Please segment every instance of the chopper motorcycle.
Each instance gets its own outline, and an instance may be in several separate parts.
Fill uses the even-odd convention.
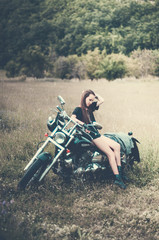
[[[23,190],[27,187],[36,183],[40,183],[48,173],[51,169],[55,175],[56,174],[64,178],[69,178],[75,176],[79,176],[81,177],[91,173],[101,172],[107,170],[111,172],[112,171],[109,164],[107,156],[102,152],[92,143],[89,133],[91,131],[95,132],[103,127],[96,122],[82,126],[69,117],[64,108],[65,103],[64,99],[60,96],[57,97],[61,106],[57,105],[56,116],[54,119],[51,115],[48,119],[47,126],[51,133],[47,137],[46,141],[42,142],[42,146],[40,146],[34,156],[26,166],[24,170],[24,174],[18,184],[18,189]],[[121,147],[121,163],[124,168],[131,168],[135,161],[140,163],[140,158],[137,144],[139,141],[132,136],[132,131],[127,134],[123,133],[107,133],[103,135],[110,138],[119,143]],[[50,145],[53,150],[53,153],[46,151],[48,145]]]

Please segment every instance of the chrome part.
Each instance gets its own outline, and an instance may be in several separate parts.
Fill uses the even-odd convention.
[[[63,147],[61,146],[52,139],[52,138],[56,132],[59,128],[58,125],[51,134],[46,140],[42,146],[41,146],[33,157],[24,169],[25,170],[27,170],[32,163],[33,163],[36,158],[43,150],[47,145],[50,141],[51,142],[61,149],[63,149]]]
[[[61,104],[62,105],[66,104],[65,103],[65,101],[60,95],[57,97],[59,101]]]
[[[97,163],[91,163],[93,164],[89,164],[85,171],[87,172],[91,172],[89,171],[94,172],[98,169],[102,169],[100,165]]]
[[[55,118],[52,118],[50,115],[47,122],[48,129],[52,132],[55,128],[57,125],[56,126]]]
[[[50,117],[49,115],[48,120],[50,123],[55,122],[55,120],[56,116],[54,115],[51,116]]]
[[[85,169],[81,167],[78,167],[80,168],[76,168],[78,169],[74,171],[74,174],[78,174],[76,175],[81,174],[86,171],[85,170]]]
[[[100,123],[94,122],[93,123],[93,124],[96,128],[97,129],[101,130],[102,129],[102,125],[98,124]]]
[[[94,152],[92,160],[92,162],[102,162],[103,157],[100,153],[96,151],[97,152]]]
[[[124,163],[126,163],[126,154],[123,154],[121,157],[121,161]]]
[[[64,149],[61,145],[60,147],[62,148],[55,157],[52,162],[46,169],[41,176],[39,180],[39,182],[40,182],[52,167],[58,159],[61,154],[62,154],[65,149],[65,147]]]
[[[66,140],[66,138],[65,134],[61,132],[57,132],[54,137],[54,140],[59,144],[64,144]]]
[[[70,158],[65,160],[66,166],[67,167],[71,167],[72,165],[72,159]]]

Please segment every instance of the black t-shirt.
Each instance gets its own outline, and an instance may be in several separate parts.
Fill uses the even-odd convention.
[[[91,104],[89,108],[90,111],[89,112],[91,122],[94,122],[95,120],[95,118],[93,112],[94,111],[99,109],[99,106],[96,106],[97,103],[95,102]],[[73,112],[72,114],[76,115],[76,118],[81,121],[83,121],[83,116],[81,107],[76,107]]]

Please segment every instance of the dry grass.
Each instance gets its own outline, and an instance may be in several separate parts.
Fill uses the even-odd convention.
[[[1,231],[4,239],[19,240],[27,239],[32,240],[53,239],[71,240],[78,239],[85,240],[122,239],[145,240],[151,239],[155,240],[159,239],[158,229],[159,223],[159,209],[158,205],[159,199],[159,175],[159,143],[159,81],[134,80],[129,79],[110,82],[103,80],[98,81],[64,82],[8,82],[4,81],[0,82],[1,88],[0,110],[1,118],[0,124],[1,128],[0,136],[1,142],[1,146],[0,155],[1,159],[0,176],[0,217]],[[68,185],[55,176],[51,172],[46,178],[44,183],[37,189],[30,189],[29,191],[21,193],[17,192],[16,187],[19,180],[23,173],[23,168],[36,150],[36,146],[38,142],[44,139],[44,133],[48,131],[46,125],[47,117],[58,103],[56,99],[57,95],[62,95],[66,102],[66,111],[71,114],[73,108],[79,104],[80,97],[82,90],[92,88],[96,92],[104,97],[105,101],[97,113],[96,118],[103,126],[102,132],[124,132],[133,131],[136,138],[140,140],[141,144],[139,147],[141,156],[141,164],[135,167],[134,171],[131,175],[131,182],[125,191],[118,189],[109,182],[92,182],[84,184],[77,182]]]

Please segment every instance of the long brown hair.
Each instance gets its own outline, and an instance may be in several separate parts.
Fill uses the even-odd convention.
[[[81,104],[80,104],[82,111],[83,118],[83,122],[88,123],[86,124],[90,123],[90,116],[89,118],[90,109],[87,108],[86,103],[86,98],[91,94],[93,94],[95,97],[95,93],[91,90],[87,90],[83,92],[81,98]]]

